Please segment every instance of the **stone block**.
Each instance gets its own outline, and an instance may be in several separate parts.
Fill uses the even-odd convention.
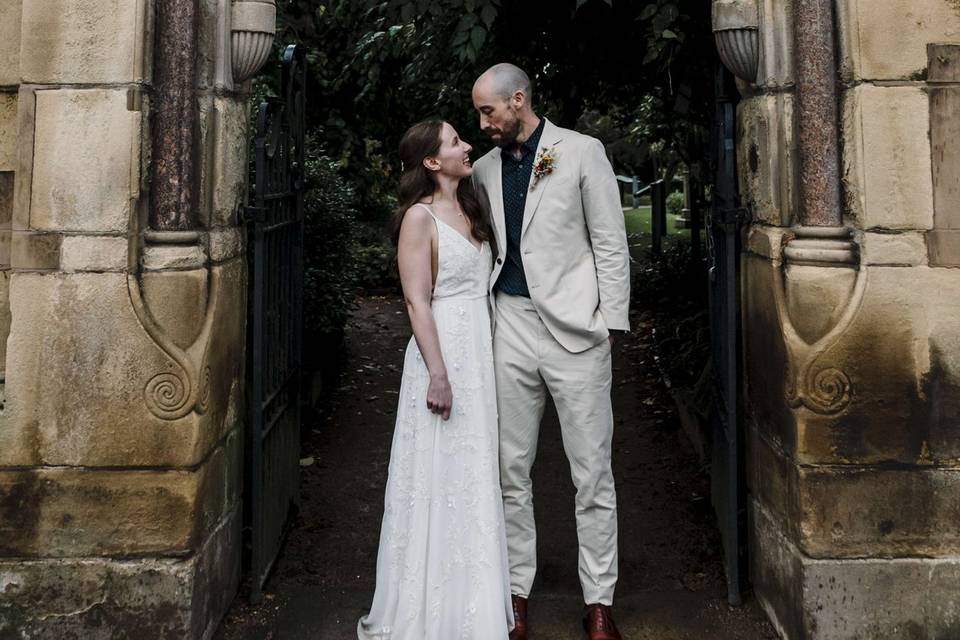
[[[782,287],[781,266],[756,255],[746,254],[742,260],[743,277],[742,292],[742,332],[744,344],[745,384],[744,395],[748,398],[750,415],[767,439],[788,455],[792,455],[796,447],[796,416],[787,403],[786,372],[790,363],[780,314],[773,295],[774,287]]]
[[[837,4],[841,72],[847,80],[916,80],[924,77],[927,66],[926,46],[929,42],[960,41],[960,10],[954,0],[885,0],[881,3],[874,0],[841,0]]]
[[[753,224],[748,228],[745,251],[774,262],[782,261],[782,252],[785,236],[790,231],[780,227],[772,227],[763,225]]]
[[[115,271],[125,271],[128,266],[128,251],[129,239],[121,236],[63,236],[61,248],[61,261],[60,268],[65,272],[77,272],[90,271],[94,272]]]
[[[23,25],[20,55],[23,82],[42,84],[69,83],[130,83],[144,81],[144,44],[153,44],[146,32],[148,0],[31,0],[24,3],[22,19]]]
[[[6,354],[7,350],[6,339],[9,334],[11,321],[9,297],[10,270],[0,270],[0,379],[5,379]],[[2,397],[0,397],[0,403],[2,403]]]
[[[0,4],[0,60],[5,61],[0,67],[0,86],[12,86],[20,83],[20,66],[19,62],[20,48],[22,0],[6,0]]]
[[[165,556],[184,556],[194,552],[231,506],[226,497],[230,467],[240,463],[238,437],[228,439],[229,451],[219,447],[197,470],[151,471],[71,468],[67,467],[0,471],[0,510],[4,515],[0,528],[0,557]]]
[[[803,558],[783,532],[785,521],[766,510],[765,504],[751,497],[748,501],[749,570],[751,583],[758,601],[781,638],[785,640],[807,640],[809,636],[805,632],[802,606],[803,598]]]
[[[0,172],[8,172],[17,170],[17,113],[18,95],[14,92],[0,91]]]
[[[945,468],[904,467],[895,469],[852,467],[804,467],[799,468],[797,482],[799,510],[794,516],[799,520],[799,548],[808,556],[816,558],[905,557],[960,555],[960,501],[956,500],[960,485],[960,467]]]
[[[115,90],[84,90],[63,89],[37,91],[33,164],[29,219],[33,229],[126,233],[130,222],[133,195],[138,191],[141,136],[141,112],[127,110],[127,92]]]
[[[762,431],[762,426],[750,420],[745,430],[746,440],[745,479],[748,491],[755,499],[761,502],[771,515],[783,522],[786,533],[792,540],[798,540],[797,499],[797,467],[793,460],[782,450],[767,439]]]
[[[6,248],[5,256],[0,257],[0,265],[9,265],[9,242],[10,244],[9,232],[13,216],[15,177],[14,172],[8,171],[0,171],[0,227],[4,232]]]
[[[185,466],[197,465],[236,422],[243,415],[232,406],[242,394],[245,309],[245,271],[242,258],[212,269],[209,309],[195,343],[188,348],[182,364],[173,358],[178,349],[165,332],[151,333],[157,326],[149,307],[145,307],[137,279],[122,273],[82,273],[66,274],[14,273],[10,289],[12,324],[8,341],[6,403],[0,435],[0,465]],[[183,405],[183,415],[170,411]]]
[[[10,263],[13,268],[20,270],[54,270],[59,268],[62,235],[54,233],[36,233],[16,231],[12,233]]]
[[[933,194],[929,131],[929,101],[922,88],[913,86],[881,87],[870,85],[860,85],[845,92],[843,99],[843,160],[845,188],[848,209],[861,229],[930,229],[933,224]]]
[[[796,155],[793,132],[793,95],[783,93],[772,95],[756,95],[741,102],[738,109],[739,127],[739,138],[737,148],[741,196],[751,212],[755,221],[777,226],[789,225],[795,216],[796,185],[795,180]]]
[[[780,0],[759,0],[760,16],[760,60],[757,85],[765,89],[776,89],[790,86],[794,83],[793,54],[793,3]]]
[[[211,203],[211,217],[209,226],[213,228],[235,226],[238,222],[238,213],[246,201],[247,191],[247,179],[249,171],[248,156],[248,143],[250,135],[248,100],[219,97],[214,102],[215,112],[214,139],[212,160]]]
[[[782,638],[789,640],[859,640],[879,638],[894,640],[954,639],[960,627],[960,611],[956,606],[960,593],[960,559],[955,556],[940,558],[920,558],[813,559],[805,555],[783,534],[781,521],[774,517],[757,501],[750,500],[751,570],[756,596]]]
[[[911,232],[893,233],[874,233],[868,232],[863,234],[860,243],[862,264],[880,266],[910,266],[925,265],[927,261],[927,249],[924,234]]]
[[[927,234],[927,243],[929,254],[929,261],[932,266],[942,266],[955,267],[960,266],[960,230],[952,229],[934,229]]]
[[[228,261],[244,253],[246,245],[244,229],[240,227],[227,227],[213,230],[209,234],[209,250],[210,260],[215,263],[219,263]]]
[[[0,560],[0,589],[5,594],[0,603],[0,636],[12,638],[108,640],[134,637],[155,640],[205,640],[210,639],[237,591],[240,579],[241,525],[239,509],[234,509],[219,523],[197,553],[185,559],[114,559]]]

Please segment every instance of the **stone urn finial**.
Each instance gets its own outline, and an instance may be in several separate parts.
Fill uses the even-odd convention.
[[[712,26],[719,54],[723,62],[732,73],[740,79],[750,83],[755,83],[758,75],[760,54],[759,29],[759,11],[756,0],[714,0],[712,6]]]
[[[234,82],[241,83],[247,80],[257,73],[270,56],[276,29],[276,9],[275,0],[237,0],[232,4],[231,27],[232,72]]]

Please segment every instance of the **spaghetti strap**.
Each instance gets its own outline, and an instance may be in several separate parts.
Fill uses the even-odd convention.
[[[419,206],[423,208],[433,217],[435,221],[439,220],[435,214],[433,212],[430,207],[423,203],[417,202],[413,205],[415,206]]]

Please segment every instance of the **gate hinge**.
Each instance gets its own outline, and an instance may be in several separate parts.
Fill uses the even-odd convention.
[[[264,222],[266,219],[266,210],[264,207],[252,206],[246,206],[243,210],[243,221],[246,223],[253,223]]]

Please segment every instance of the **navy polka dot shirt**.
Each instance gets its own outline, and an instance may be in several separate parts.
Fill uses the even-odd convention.
[[[515,158],[511,150],[503,149],[501,153],[503,198],[507,244],[505,261],[495,286],[497,290],[507,294],[530,297],[522,262],[520,244],[524,210],[528,193],[533,164],[536,158],[536,153],[543,130],[545,121],[542,117],[540,124],[525,142],[520,145],[520,159]]]

